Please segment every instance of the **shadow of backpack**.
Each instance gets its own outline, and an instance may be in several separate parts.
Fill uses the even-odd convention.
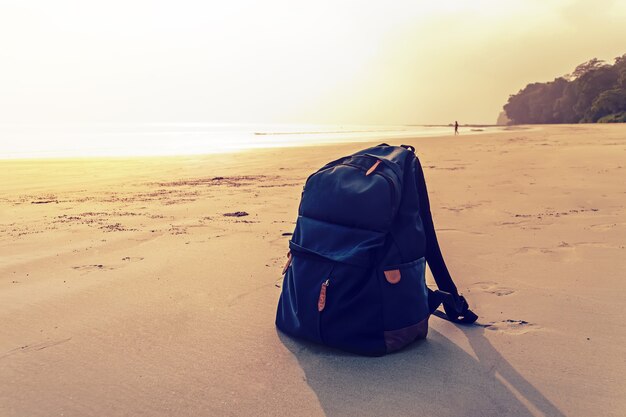
[[[382,144],[330,162],[308,177],[303,190],[295,230],[289,244],[288,260],[283,271],[284,279],[275,322],[279,329],[289,335],[359,354],[377,356],[395,351],[427,335],[429,318],[442,302],[449,320],[464,323],[472,323],[477,319],[448,276],[449,283],[437,279],[437,285],[450,291],[430,290],[425,284],[425,235],[419,212],[419,199],[417,182],[422,171],[412,147]]]

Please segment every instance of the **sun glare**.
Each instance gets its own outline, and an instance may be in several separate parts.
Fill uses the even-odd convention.
[[[156,3],[147,1],[92,3],[67,1],[35,2],[4,1],[0,15],[0,37],[19,41],[5,43],[1,51],[3,66],[0,81],[0,123],[74,122],[347,123],[360,124],[446,123],[455,118],[478,123],[493,123],[508,96],[532,80],[546,80],[571,71],[578,64],[594,56],[609,60],[623,53],[621,39],[626,39],[626,5],[612,2],[592,10],[586,2],[477,0],[340,2],[324,1],[297,4],[286,1],[258,1]]]

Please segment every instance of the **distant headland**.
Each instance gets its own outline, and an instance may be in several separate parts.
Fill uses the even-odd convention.
[[[613,123],[626,122],[626,54],[616,58],[612,65],[596,58],[590,60],[577,66],[572,73],[557,78],[552,81],[543,83],[539,82],[529,84],[516,94],[510,96],[502,112],[498,118],[498,124],[544,124],[567,123]]]

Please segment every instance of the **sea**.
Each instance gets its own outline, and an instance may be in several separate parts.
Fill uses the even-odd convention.
[[[401,139],[444,136],[453,134],[453,126],[397,125],[319,125],[196,123],[92,123],[88,124],[0,124],[0,159],[64,158],[85,157],[115,157],[185,155],[223,153],[262,148],[321,145],[339,143],[380,141],[399,144]],[[496,131],[502,127],[459,127],[462,135]]]

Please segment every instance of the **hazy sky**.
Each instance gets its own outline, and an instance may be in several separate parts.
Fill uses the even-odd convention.
[[[610,60],[626,52],[626,1],[508,0],[369,1],[325,0],[250,0],[191,1],[127,0],[90,1],[86,0],[0,0],[0,122],[83,122],[87,121],[174,122],[358,123],[377,124],[472,122],[493,123],[507,98],[531,81],[546,81],[571,71],[576,65],[593,57]]]

